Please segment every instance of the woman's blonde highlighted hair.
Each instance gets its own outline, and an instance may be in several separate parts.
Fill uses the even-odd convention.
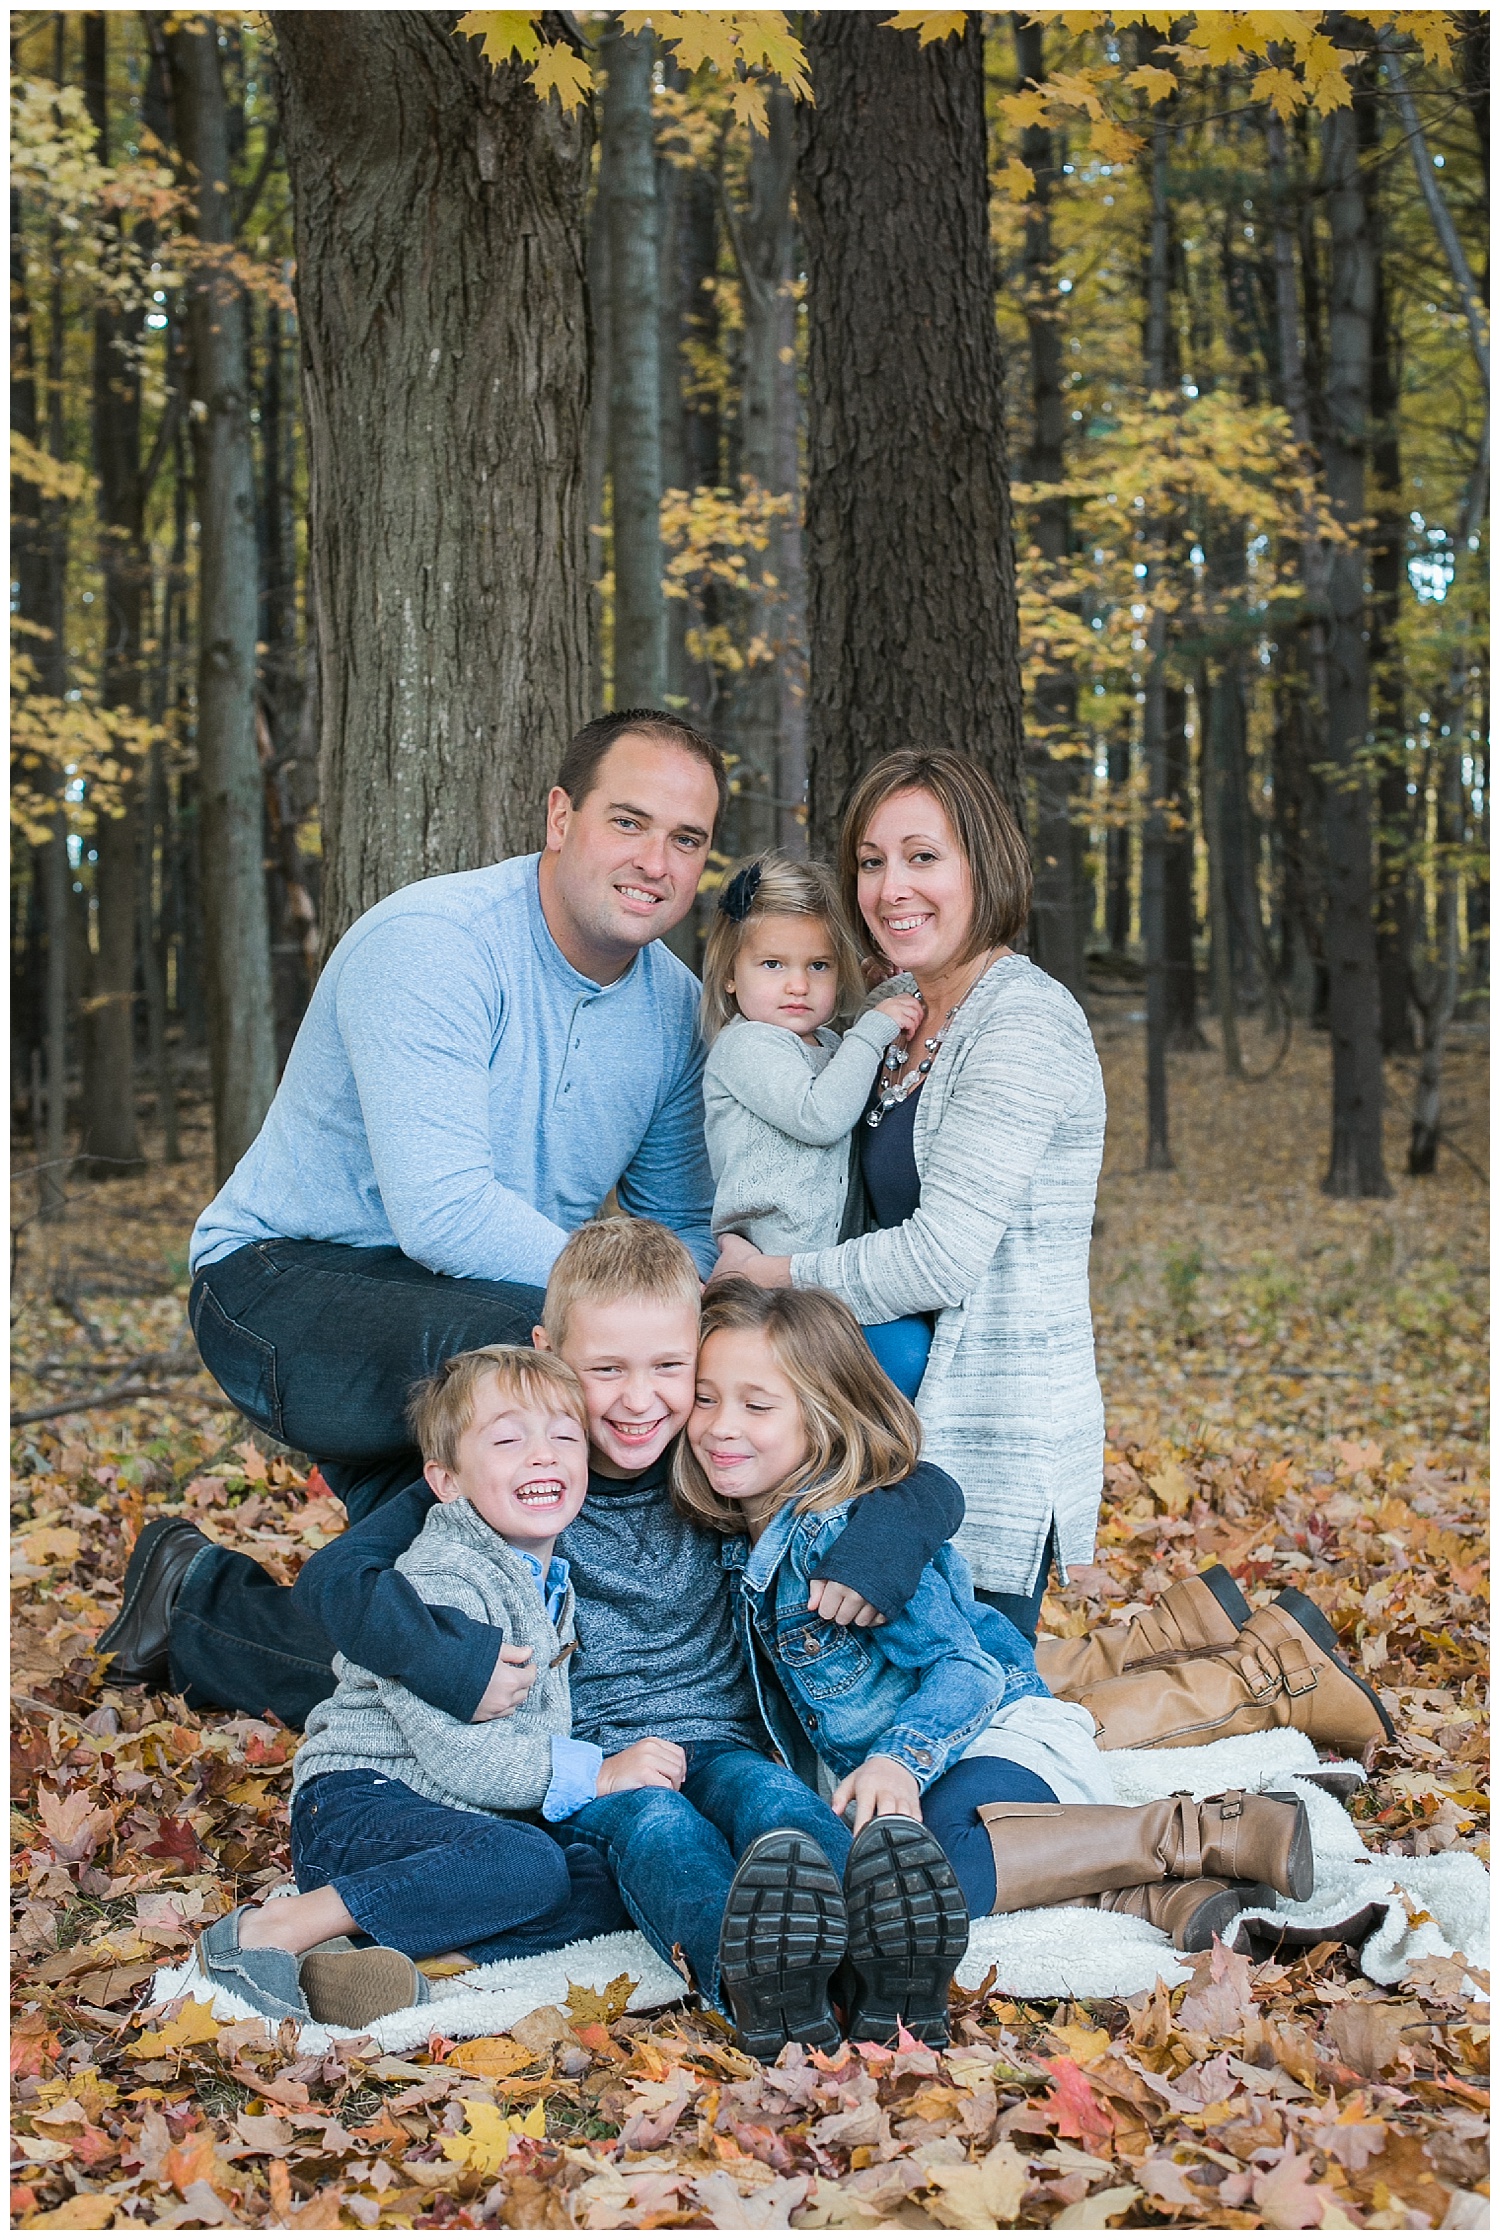
[[[839,998],[835,1016],[853,1017],[861,1007],[865,994],[859,950],[832,871],[822,864],[797,860],[775,851],[768,851],[735,867],[726,877],[724,894],[748,872],[759,872],[745,915],[733,917],[721,906],[715,911],[705,943],[700,1023],[704,1043],[710,1043],[739,1013],[729,988],[745,933],[759,920],[775,916],[806,917],[825,924],[838,975]]]
[[[685,1435],[679,1441],[673,1465],[673,1494],[681,1511],[730,1534],[761,1524],[792,1500],[804,1511],[825,1509],[908,1476],[920,1458],[921,1426],[916,1411],[878,1366],[851,1311],[831,1293],[816,1289],[762,1289],[743,1277],[729,1276],[713,1281],[704,1292],[700,1344],[722,1330],[763,1332],[779,1367],[797,1395],[809,1447],[806,1461],[753,1505],[725,1500],[714,1492]]]

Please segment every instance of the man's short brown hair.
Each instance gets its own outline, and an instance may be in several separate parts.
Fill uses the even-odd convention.
[[[555,783],[564,791],[576,809],[596,784],[600,765],[611,747],[625,734],[641,736],[663,745],[673,746],[701,761],[713,775],[718,793],[716,824],[722,819],[728,796],[728,771],[720,748],[704,734],[676,714],[651,708],[634,708],[595,718],[577,733],[564,752]]]
[[[858,904],[858,865],[860,848],[872,817],[888,799],[905,792],[924,791],[942,807],[968,865],[973,886],[974,916],[971,938],[961,962],[1012,942],[1026,925],[1031,910],[1032,874],[1026,843],[1016,819],[987,771],[977,762],[950,751],[909,748],[888,753],[858,782],[849,802],[841,829],[839,869],[846,909],[855,925],[863,924]]]
[[[495,1378],[509,1396],[533,1406],[550,1406],[573,1415],[587,1433],[587,1412],[582,1387],[574,1373],[556,1355],[521,1347],[499,1345],[467,1351],[448,1359],[437,1372],[414,1387],[408,1397],[407,1418],[424,1462],[435,1462],[450,1472],[457,1471],[459,1443],[474,1418],[477,1391],[488,1378]]]
[[[682,1241],[655,1221],[627,1216],[609,1216],[586,1223],[571,1235],[551,1270],[541,1319],[552,1348],[559,1349],[565,1343],[569,1316],[575,1304],[584,1301],[614,1304],[624,1299],[646,1299],[661,1303],[681,1302],[697,1316],[702,1285],[695,1262]]]

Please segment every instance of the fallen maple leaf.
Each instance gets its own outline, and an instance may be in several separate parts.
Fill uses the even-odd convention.
[[[96,1805],[86,1790],[80,1788],[63,1795],[44,1789],[39,1790],[37,1800],[38,1815],[53,1850],[59,1860],[68,1863],[80,1863],[91,1859],[112,1829],[119,1809]]]
[[[175,2017],[156,2030],[144,2031],[131,2049],[132,2056],[140,2058],[154,2058],[191,2045],[213,2042],[217,2036],[219,2025],[211,2004],[188,1999]]]
[[[581,2024],[612,2023],[625,2014],[629,1999],[637,1987],[638,1980],[624,1972],[611,1981],[601,1992],[569,1982],[566,2003],[568,2015],[575,2029]]]
[[[455,2045],[445,2058],[446,2065],[473,2077],[502,2079],[536,2063],[538,2055],[529,2048],[506,2036],[474,2039]]]
[[[1090,2140],[1107,2145],[1113,2133],[1114,2119],[1107,2106],[1099,2101],[1074,2059],[1064,2057],[1041,2064],[1056,2080],[1056,2091],[1043,2103],[1042,2112],[1062,2138],[1075,2138],[1086,2145]]]
[[[1327,2201],[1325,2196],[1306,2182],[1312,2167],[1312,2156],[1297,2154],[1290,2145],[1283,2148],[1277,2162],[1253,2182],[1252,2195],[1266,2225],[1275,2230],[1315,2229],[1321,2225]]]
[[[1027,2165],[1008,2139],[991,2150],[981,2163],[960,2165],[938,2164],[926,2167],[927,2183],[937,2189],[937,2197],[923,2205],[940,2223],[961,2229],[1005,2228],[1013,2224],[1029,2184]]]
[[[465,2100],[465,2133],[443,2138],[442,2145],[451,2159],[485,2175],[496,2176],[502,2169],[514,2141],[522,2138],[541,2139],[545,2137],[545,2104],[539,2099],[522,2119],[503,2117],[492,2102]]]

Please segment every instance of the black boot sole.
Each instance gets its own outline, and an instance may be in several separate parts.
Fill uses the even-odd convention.
[[[153,1519],[140,1532],[125,1574],[121,1612],[95,1643],[95,1654],[112,1656],[105,1682],[149,1686],[168,1684],[170,1677],[168,1642],[170,1615],[183,1575],[200,1549],[213,1544],[187,1517],[166,1516]],[[191,1540],[191,1547],[170,1544]],[[161,1605],[153,1610],[153,1599]]]
[[[1198,1575],[1198,1582],[1210,1592],[1236,1628],[1240,1629],[1250,1620],[1253,1614],[1250,1604],[1229,1572],[1223,1565],[1216,1564]]]
[[[969,1947],[969,1917],[960,1887],[941,1845],[918,1821],[890,1815],[870,1822],[854,1840],[843,1881],[849,1922],[848,1964],[854,1988],[847,2034],[852,2042],[894,2043],[901,2027],[929,2046],[941,2048],[949,2043],[949,1993],[952,1975]]]
[[[1283,1609],[1299,1625],[1350,1681],[1362,1691],[1379,1718],[1388,1741],[1397,1739],[1394,1722],[1376,1693],[1348,1664],[1340,1653],[1337,1635],[1323,1612],[1311,1599],[1298,1590],[1288,1588],[1275,1597],[1275,1606]]]
[[[1297,1820],[1287,1859],[1285,1895],[1298,1903],[1311,1897],[1315,1875],[1315,1866],[1310,1823],[1305,1802],[1294,1794],[1286,1792],[1265,1792],[1269,1796],[1296,1808]]]
[[[1189,1954],[1210,1949],[1213,1941],[1236,1915],[1251,1910],[1274,1909],[1279,1902],[1277,1893],[1268,1884],[1240,1883],[1231,1885],[1207,1900],[1195,1911],[1187,1926],[1179,1949]]]
[[[828,1998],[830,1978],[844,1956],[847,1938],[845,1903],[838,1876],[818,1843],[798,1830],[776,1830],[757,1839],[742,1856],[726,1901],[719,1946],[719,1979],[743,2049],[759,2061],[773,2062],[790,2041],[831,2053],[844,2038]]]

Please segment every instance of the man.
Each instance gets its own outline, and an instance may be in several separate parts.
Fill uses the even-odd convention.
[[[616,1187],[622,1207],[681,1234],[706,1274],[713,1265],[712,1184],[703,1141],[695,978],[659,941],[690,912],[728,786],[718,748],[675,715],[635,709],[593,721],[571,742],[549,797],[542,853],[418,883],[381,901],[344,935],[322,973],[262,1132],[193,1231],[189,1315],[202,1357],[230,1399],[263,1432],[313,1455],[354,1522],[422,1474],[404,1415],[408,1389],[453,1354],[486,1344],[530,1342],[550,1267],[568,1236]],[[100,1639],[115,1679],[176,1687],[192,1701],[276,1714],[297,1725],[327,1690],[331,1644],[258,1564],[212,1544],[185,1517],[165,1516],[144,1528],[127,1572],[121,1615]],[[476,1716],[511,1707],[501,1667]]]

